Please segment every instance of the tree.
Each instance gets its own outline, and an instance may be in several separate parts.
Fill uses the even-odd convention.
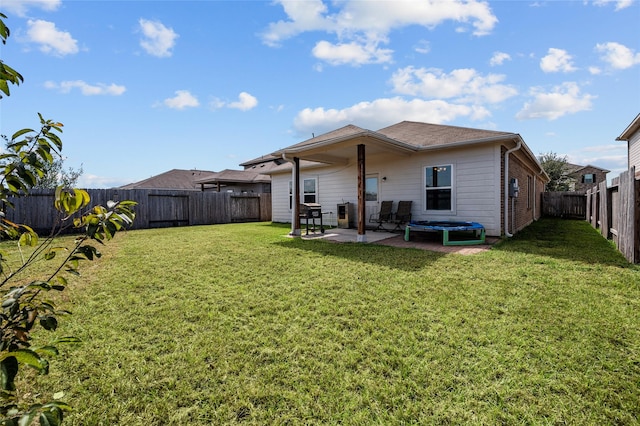
[[[78,179],[82,176],[83,172],[82,164],[78,170],[69,167],[67,170],[63,169],[64,161],[61,157],[48,164],[43,169],[43,176],[39,178],[37,182],[32,188],[47,189],[54,189],[59,186],[66,188],[72,188],[76,187]]]
[[[568,172],[568,164],[566,156],[560,156],[553,152],[551,152],[539,155],[539,160],[543,168],[551,180],[545,185],[545,191],[549,192],[564,191],[568,191],[570,188],[569,184],[571,179],[567,174]]]
[[[81,177],[84,171],[82,165],[77,170],[70,167],[66,170],[64,170],[64,160],[62,157],[55,156],[52,162],[45,162],[40,170],[43,176],[39,176],[36,170],[31,171],[37,175],[37,182],[31,187],[34,189],[54,189],[59,186],[66,188],[74,188],[77,184],[78,179]],[[9,138],[5,135],[0,135],[1,138],[4,139],[8,151],[10,143]]]
[[[57,344],[79,341],[73,337],[64,337],[43,346],[32,346],[32,333],[39,328],[49,331],[58,329],[58,317],[70,312],[58,309],[47,294],[52,291],[63,291],[68,284],[67,277],[80,275],[80,262],[96,260],[101,254],[90,242],[103,244],[121,230],[132,224],[135,216],[133,209],[135,203],[130,201],[108,202],[106,207],[100,206],[89,207],[90,198],[87,191],[57,187],[55,194],[55,208],[65,216],[48,237],[42,240],[28,225],[11,223],[0,213],[0,241],[14,241],[16,245],[0,247],[0,295],[2,299],[0,307],[0,425],[26,426],[34,423],[53,426],[61,424],[64,412],[71,409],[70,405],[58,400],[26,406],[16,386],[16,379],[25,366],[44,374],[49,370],[48,356],[59,355]],[[40,123],[39,130],[21,129],[7,139],[7,151],[0,154],[0,202],[11,209],[11,198],[26,195],[55,163],[54,157],[61,158],[62,143],[60,136],[63,125],[57,121],[46,120],[38,113]],[[19,85],[23,80],[22,76],[0,60],[0,91],[9,97],[9,84]],[[72,227],[78,234],[70,246],[58,245],[60,233]],[[10,34],[4,23],[6,16],[0,13],[0,36],[3,45]],[[37,262],[39,271],[46,270],[38,277],[33,267]],[[49,268],[40,268],[44,262]]]

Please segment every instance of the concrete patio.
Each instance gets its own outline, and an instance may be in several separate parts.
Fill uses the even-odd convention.
[[[500,239],[493,237],[487,237],[485,244],[462,246],[444,246],[441,239],[434,233],[421,233],[416,236],[412,235],[410,241],[404,241],[404,235],[400,233],[395,233],[380,231],[366,230],[365,236],[367,244],[377,244],[405,248],[413,248],[433,251],[445,253],[470,254],[480,253],[488,250]],[[342,243],[356,243],[358,240],[357,229],[333,228],[325,228],[325,232],[322,234],[318,228],[315,233],[310,231],[307,236],[305,228],[301,230],[301,239],[308,240],[324,239],[328,241]]]

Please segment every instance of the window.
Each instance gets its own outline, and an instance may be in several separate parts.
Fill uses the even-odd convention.
[[[582,183],[585,183],[590,184],[595,183],[596,177],[596,175],[594,174],[584,174],[582,177]]]
[[[366,177],[365,182],[365,201],[369,201],[376,202],[378,201],[378,180],[377,176],[372,176],[370,177]]]
[[[441,165],[439,166],[429,166],[425,168],[426,210],[449,211],[453,210],[452,196],[453,192],[452,180],[453,174],[453,165]]]
[[[533,180],[532,176],[528,175],[527,178],[527,208],[530,209],[533,207],[533,195],[534,197],[533,190]]]
[[[303,184],[303,203],[317,203],[316,179],[304,179]]]
[[[315,178],[303,179],[302,191],[303,191],[301,203],[317,203],[317,183]],[[289,181],[289,208],[292,209],[293,207],[293,185],[292,181]]]

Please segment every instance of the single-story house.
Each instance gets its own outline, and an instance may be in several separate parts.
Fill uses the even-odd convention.
[[[621,141],[627,141],[628,149],[628,168],[635,167],[636,178],[640,179],[640,113],[635,118],[616,140]]]
[[[119,187],[121,189],[144,189],[167,190],[181,190],[200,191],[205,190],[197,180],[205,178],[215,173],[211,171],[195,170],[172,169],[168,171],[137,182],[132,183]],[[212,186],[207,186],[206,189],[213,190]]]
[[[199,179],[195,182],[202,185],[204,191],[205,186],[212,186],[219,192],[262,193],[271,193],[271,177],[265,173],[283,163],[285,160],[269,155],[242,163],[243,170],[236,170],[226,169],[220,172],[214,173]]]
[[[541,194],[549,179],[538,160],[519,134],[506,132],[404,121],[376,131],[348,125],[277,151],[271,154],[287,162],[270,169],[272,194],[272,221],[292,223],[291,235],[300,235],[300,203],[320,203],[325,223],[337,224],[336,214],[338,206],[347,203],[353,207],[359,242],[366,242],[366,228],[371,226],[367,218],[378,212],[382,201],[412,201],[411,215],[413,220],[473,221],[483,224],[488,236],[511,236],[541,216]]]
[[[571,179],[570,186],[572,191],[579,192],[586,192],[586,190],[590,189],[604,181],[606,181],[606,176],[610,171],[596,166],[590,165],[585,166],[568,163],[567,166],[567,176]]]

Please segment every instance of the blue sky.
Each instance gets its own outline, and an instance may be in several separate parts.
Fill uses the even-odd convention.
[[[640,111],[640,2],[631,0],[607,1],[461,1],[457,0],[367,1],[178,1],[3,0],[0,6],[12,35],[0,52],[0,59],[23,74],[25,82],[0,101],[0,134],[10,135],[21,128],[38,126],[37,113],[63,123],[65,167],[84,168],[80,187],[113,187],[145,179],[175,168],[208,170],[239,169],[240,163],[351,123],[372,131],[405,120],[490,129],[519,133],[535,154],[554,152],[577,164],[591,164],[617,172],[626,167],[626,143],[615,141]]]

